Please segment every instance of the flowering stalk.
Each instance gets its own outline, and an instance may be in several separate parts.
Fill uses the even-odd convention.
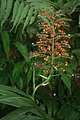
[[[68,26],[66,22],[62,20],[63,21],[60,21],[56,22],[59,16],[60,19],[59,13],[60,15],[60,13],[58,10],[54,16],[49,15],[46,11],[42,13],[39,16],[41,20],[38,24],[39,24],[39,28],[41,28],[38,35],[37,34],[38,38],[38,42],[37,40],[36,43],[33,43],[33,46],[36,47],[36,51],[34,53],[33,51],[33,56],[32,56],[35,60],[35,61],[37,60],[38,62],[34,62],[35,67],[37,67],[41,69],[43,69],[41,70],[47,74],[46,80],[44,81],[36,87],[33,93],[33,97],[37,89],[41,86],[43,86],[49,84],[49,83],[51,79],[53,75],[54,77],[54,70],[59,69],[62,71],[64,71],[64,68],[60,66],[63,66],[63,64],[60,60],[57,64],[56,61],[57,58],[58,60],[58,57],[64,57],[66,60],[66,58],[70,56],[69,55],[66,49],[66,48],[70,48],[70,47],[69,43],[67,39],[64,39],[66,35],[66,33],[64,29],[63,30],[63,26]],[[68,65],[67,60],[65,63],[65,61],[64,59],[64,64],[65,66],[67,62],[67,66]],[[44,74],[42,75],[41,75],[43,79],[45,78]]]
[[[53,36],[52,43],[52,54],[54,51],[54,44],[55,40]],[[53,53],[52,55],[52,61],[51,63],[53,66],[54,62],[54,57],[55,57]],[[53,71],[53,68],[51,66],[51,75],[53,73],[54,75]],[[55,30],[53,25],[53,30],[55,35]]]

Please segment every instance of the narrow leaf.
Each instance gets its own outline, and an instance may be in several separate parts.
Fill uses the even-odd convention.
[[[1,4],[0,13],[0,19],[1,21],[3,17],[5,12],[6,6],[6,0],[1,0]]]
[[[72,53],[77,53],[75,54],[80,53],[80,49],[76,49],[72,50]]]
[[[30,25],[34,22],[37,14],[37,11],[35,9],[34,14],[31,18],[30,23]]]
[[[30,108],[26,107],[22,107],[22,108],[17,109],[12,112],[11,112],[5,116],[0,119],[1,120],[15,120],[20,116],[21,116],[27,112]],[[19,119],[18,118],[18,120],[19,120]]]
[[[20,18],[20,16],[24,8],[24,3],[22,1],[19,6],[18,11],[13,24],[13,28],[12,29],[15,27],[18,22]]]
[[[10,47],[10,42],[9,35],[7,31],[3,31],[1,35],[2,35],[2,38],[4,50],[6,54],[7,59],[9,59],[9,55]]]
[[[23,10],[19,20],[17,26],[22,22],[23,18],[25,18],[28,12],[29,8],[29,7],[30,6],[26,5]]]
[[[28,95],[20,90],[19,90],[16,88],[14,88],[0,84],[0,94],[4,94],[5,92],[5,94],[9,93],[10,95],[10,92],[16,93],[20,95],[28,98],[32,100],[32,98]]]
[[[28,16],[27,16],[25,21],[24,24],[22,32],[23,32],[25,28],[28,24],[33,14],[33,8],[31,7],[29,11]]]
[[[13,22],[17,14],[19,5],[19,0],[16,0],[14,4],[13,12],[12,21]]]
[[[55,22],[66,21],[68,22],[73,20],[65,18],[61,18],[56,20],[55,21]]]
[[[8,0],[7,3],[7,7],[5,12],[4,17],[1,23],[1,29],[3,25],[9,16],[11,11],[12,7],[13,0]]]
[[[65,74],[61,73],[61,78],[63,82],[69,90],[70,94],[71,92],[71,78]]]
[[[13,77],[17,77],[21,72],[24,65],[24,62],[19,62],[15,64],[13,71]]]
[[[28,107],[33,105],[33,103],[28,99],[20,96],[16,94],[15,95],[14,97],[13,95],[11,96],[12,95],[8,96],[7,94],[4,96],[0,96],[0,103],[12,106],[19,107],[26,107],[24,106]]]
[[[17,48],[24,58],[26,62],[29,62],[29,56],[28,51],[26,47],[27,46],[22,45],[21,43],[17,42],[16,45]]]

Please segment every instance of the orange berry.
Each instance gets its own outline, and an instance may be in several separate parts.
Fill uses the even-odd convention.
[[[49,45],[48,44],[47,50],[51,50],[51,46]]]
[[[58,54],[59,56],[59,52],[58,51],[54,51],[53,54],[57,56]]]
[[[65,69],[63,68],[61,68],[61,71],[65,71]]]

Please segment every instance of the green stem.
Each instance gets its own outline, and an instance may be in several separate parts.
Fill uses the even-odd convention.
[[[54,52],[54,38],[53,36],[52,45],[52,53]],[[54,61],[54,57],[55,59],[54,54],[52,54],[52,56],[51,55],[52,58],[51,63],[53,66]],[[55,29],[53,25],[53,29],[52,27],[54,33],[52,34],[55,34]],[[51,66],[51,75],[53,72],[53,68]]]
[[[46,80],[42,83],[36,86],[33,92],[33,99],[38,88],[42,86],[47,86],[45,85],[49,84],[49,82],[51,78],[51,73],[48,78],[46,79],[48,80]]]
[[[42,86],[44,86],[46,85],[49,84],[51,78],[53,73],[53,68],[51,67],[51,72],[50,75],[48,77],[44,82],[35,87],[35,86],[33,86],[35,88],[33,89],[34,91],[33,91],[33,98],[35,96],[35,94],[38,88]],[[54,36],[52,41],[52,53],[54,52]],[[51,63],[53,65],[54,62],[54,58],[55,58],[53,53],[51,57],[52,57]],[[53,25],[53,31],[55,35],[55,30]],[[34,81],[34,76],[33,76],[33,81]],[[34,75],[34,74],[33,74]],[[34,82],[33,83],[34,83]]]
[[[35,67],[33,65],[33,92],[35,89]]]

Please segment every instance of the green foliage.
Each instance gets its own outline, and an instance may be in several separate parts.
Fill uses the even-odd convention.
[[[71,77],[66,75],[62,73],[61,74],[61,78],[63,82],[67,87],[69,90],[71,95]]]
[[[79,115],[80,117],[80,113],[74,110],[73,109],[70,104],[66,104],[62,105],[62,106],[59,111],[58,114],[59,118],[63,118],[65,120],[79,120],[80,119]],[[66,114],[65,115],[65,113],[66,113]]]
[[[16,17],[14,18],[13,29],[15,27],[17,22],[18,22],[22,11],[24,7],[24,2],[21,2],[23,3],[19,3],[21,4],[19,5]],[[13,15],[15,14],[14,12]],[[16,6],[17,6],[17,5],[16,4]],[[15,9],[15,8],[14,7],[14,9]]]
[[[1,33],[2,37],[2,38],[4,50],[6,54],[7,59],[9,59],[10,46],[10,42],[9,35],[7,31],[2,31],[2,35]]]
[[[5,4],[4,1],[2,0],[3,3],[1,5],[3,5],[4,4],[4,6],[6,6],[6,7],[4,7],[4,9],[3,10],[5,9],[4,15],[3,15],[3,18],[1,18],[3,20],[1,21],[1,28],[9,16],[12,8],[13,0],[7,0],[7,2],[5,1]],[[2,13],[3,11],[0,12]],[[2,7],[2,6],[1,6]],[[5,8],[6,8],[6,9]],[[1,10],[2,10],[2,9]]]
[[[25,1],[27,2],[23,1],[16,0],[16,1],[11,0],[9,3],[9,0],[5,1],[5,3],[3,3],[3,0],[1,0],[1,25],[2,27],[4,23],[5,23],[9,16],[11,12],[12,8],[12,2],[13,4],[13,9],[12,18],[11,22],[13,23],[13,28],[11,29],[16,28],[17,30],[17,28],[22,22],[23,26],[23,30],[21,31],[24,31],[25,27],[29,25],[29,24],[31,25],[35,20],[37,16],[36,16],[38,13],[39,12],[43,9],[44,6],[45,8],[45,9],[49,6],[53,6],[57,7],[55,5],[57,4],[53,3],[52,3],[47,0],[46,2],[43,0],[42,2],[40,1],[36,2],[38,1]],[[46,3],[46,7],[45,5]],[[38,7],[39,5],[39,9]]]
[[[29,62],[29,55],[26,47],[24,46],[20,43],[17,43],[15,44],[17,48],[24,58],[26,62]]]
[[[13,72],[13,76],[14,78],[18,76],[19,76],[20,72],[21,73],[24,66],[25,65],[24,62],[19,62],[15,64],[14,67]]]
[[[44,65],[43,64],[42,58],[39,57],[35,58],[35,54],[33,54],[33,51],[37,52],[37,48],[36,46],[32,47],[32,43],[36,43],[37,39],[38,41],[38,36],[42,30],[41,26],[40,26],[39,22],[46,22],[50,28],[51,27],[58,35],[58,32],[57,27],[52,26],[54,23],[48,17],[42,16],[40,15],[45,11],[50,15],[52,15],[56,17],[55,22],[56,23],[64,21],[72,25],[72,20],[67,18],[67,16],[63,14],[66,13],[71,16],[73,12],[76,11],[78,6],[80,6],[80,1],[78,0],[66,0],[65,2],[61,0],[57,0],[52,2],[49,0],[1,0],[0,3],[0,112],[4,114],[0,116],[0,120],[79,120],[80,118],[80,89],[79,91],[80,85],[79,80],[80,74],[79,69],[77,74],[76,69],[76,68],[79,63],[80,53],[79,47],[75,48],[74,41],[76,40],[73,40],[73,44],[71,40],[71,47],[69,51],[66,47],[66,49],[70,55],[72,57],[62,57],[60,56],[56,57],[52,55],[53,64],[56,65],[60,65],[60,66],[52,68],[52,64],[48,64],[49,61],[46,61],[46,65],[45,68],[48,68],[49,72],[48,74],[45,70],[45,72],[43,72],[43,66],[38,66],[36,68],[35,64],[36,62],[42,64],[40,65]],[[56,39],[56,41],[60,41],[64,39],[75,39],[80,36],[75,31],[75,35],[71,34],[69,34],[70,30],[73,34],[74,32],[72,28],[69,29],[67,25],[63,25],[60,29],[66,29],[67,35],[63,35],[61,39]],[[11,105],[12,106],[11,110],[6,115],[6,105],[8,110],[9,109]],[[73,76],[78,75],[77,79],[73,80],[72,81],[72,76],[75,77]],[[61,13],[56,15],[56,11],[59,10],[60,8]],[[53,53],[56,49],[53,44],[52,51]],[[68,65],[64,64],[67,59],[68,63]],[[63,68],[63,71],[61,71],[61,68]],[[65,44],[64,47],[65,49]]]
[[[6,0],[3,1],[5,2],[1,1],[1,4],[0,12],[1,16],[0,14],[0,19],[1,21],[3,17],[5,12],[6,6]]]
[[[61,10],[63,10],[63,12],[67,13],[69,15],[75,12],[80,5],[80,1],[78,0],[69,0],[71,1],[67,1],[62,7]]]
[[[33,100],[29,95],[27,95],[21,91],[18,90],[13,88],[1,85],[0,86],[0,92],[1,96],[0,99],[0,103],[2,103],[18,107],[19,108],[21,109],[18,109],[13,112],[9,113],[9,115],[6,115],[8,116],[2,118],[2,120],[6,119],[9,120],[7,119],[11,120],[10,119],[14,120],[18,118],[20,115],[20,119],[22,116],[23,115],[27,112],[29,112],[34,113],[34,114],[39,116],[44,119],[48,119],[46,120],[50,119],[51,120],[53,119],[49,116],[47,115],[46,117],[46,113],[37,106]],[[32,120],[34,117],[35,116],[32,117],[31,115]],[[27,114],[26,118],[26,120],[28,116]]]

